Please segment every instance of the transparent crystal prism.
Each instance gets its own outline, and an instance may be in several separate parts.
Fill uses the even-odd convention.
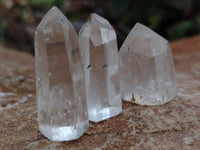
[[[143,105],[158,105],[163,104],[171,100],[175,97],[176,93],[176,89],[175,72],[172,55],[171,49],[168,41],[147,27],[139,23],[137,23],[130,32],[120,49],[119,55],[120,55],[121,89],[121,94],[123,99],[127,101],[131,101]]]
[[[35,33],[35,48],[36,70],[36,84],[37,90],[38,112],[38,121],[40,132],[49,139],[53,141],[66,141],[76,139],[80,137],[84,132],[87,128],[89,123],[88,118],[86,98],[85,87],[85,83],[80,54],[78,43],[78,37],[76,32],[72,25],[62,13],[54,6],[44,17],[38,26]]]
[[[96,14],[91,14],[88,20],[85,24],[80,31],[79,36],[79,41],[81,54],[86,83],[86,90],[88,109],[89,120],[96,122],[98,122],[109,118],[118,115],[122,110],[120,91],[119,71],[118,52],[116,34],[114,30],[108,21]]]

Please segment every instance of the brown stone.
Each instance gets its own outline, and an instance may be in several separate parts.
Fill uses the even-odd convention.
[[[80,150],[78,149],[88,150],[92,149],[101,150],[108,150],[117,149],[121,150],[148,149],[173,149],[180,150],[184,149],[199,150],[200,144],[200,60],[200,36],[196,36],[188,39],[172,42],[172,47],[174,55],[177,78],[178,90],[176,98],[172,101],[161,106],[142,106],[125,102],[123,102],[123,112],[119,115],[108,120],[97,123],[90,123],[90,126],[85,134],[80,139],[68,142],[51,142],[39,133],[37,122],[37,112],[35,92],[34,73],[34,59],[31,55],[10,50],[4,48],[0,48],[0,119],[0,149],[4,150],[27,149],[25,150],[40,149],[57,149],[62,150],[71,149]]]

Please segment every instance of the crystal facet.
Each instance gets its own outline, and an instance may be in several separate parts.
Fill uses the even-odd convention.
[[[38,111],[38,120],[40,132],[49,139],[53,141],[66,141],[76,139],[80,137],[88,127],[89,123],[88,119],[86,97],[84,76],[81,62],[81,58],[78,43],[78,38],[77,34],[72,25],[62,13],[54,6],[44,17],[38,26],[35,33],[35,46],[36,68],[36,83],[37,89]]]
[[[163,104],[173,99],[176,94],[176,90],[175,73],[172,55],[170,46],[167,40],[162,37],[147,27],[141,24],[137,23],[130,32],[123,44],[121,48],[119,53],[120,57],[121,83],[121,94],[123,99],[127,101],[131,101],[143,105],[158,105]]]
[[[91,14],[88,20],[81,30],[79,34],[79,41],[81,54],[86,83],[86,90],[88,109],[89,120],[96,122],[110,118],[117,115],[121,112],[122,108],[120,92],[119,71],[118,52],[117,47],[116,34],[114,30],[108,21],[96,14]]]

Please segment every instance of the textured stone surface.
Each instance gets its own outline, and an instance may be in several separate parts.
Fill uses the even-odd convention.
[[[85,131],[89,125],[87,109],[86,94],[85,87],[85,83],[78,41],[78,37],[76,32],[74,28],[67,18],[66,18],[58,8],[52,7],[43,18],[36,30],[35,35],[35,44],[36,80],[38,108],[38,118],[39,128],[42,134],[48,138],[53,141],[67,141],[76,139],[80,137]]]
[[[161,106],[155,106],[149,107],[123,102],[123,110],[121,114],[115,117],[96,124],[97,123],[90,123],[90,126],[84,135],[78,140],[67,142],[52,142],[42,136],[38,129],[37,120],[37,112],[34,83],[34,58],[29,55],[1,48],[0,49],[0,91],[4,93],[9,92],[14,94],[12,99],[0,97],[1,104],[0,117],[0,149],[4,150],[27,149],[25,150],[40,149],[59,149],[57,150],[73,149],[77,150],[82,149],[94,149],[99,150],[103,149],[110,150],[114,149],[121,150],[146,149],[195,150],[199,150],[200,144],[200,61],[200,36],[192,38],[178,41],[171,44],[173,50],[177,75],[178,92],[176,98],[172,101]],[[6,108],[3,106],[10,104],[10,108]]]
[[[143,105],[160,105],[170,101],[175,97],[176,93],[176,83],[174,66],[171,48],[167,40],[162,37],[153,31],[149,28],[139,23],[137,23],[132,29],[128,35],[120,49],[119,53],[120,61],[120,70],[121,74],[120,75],[121,95],[124,100],[132,102]]]
[[[122,105],[120,91],[120,84],[118,53],[116,33],[108,21],[100,16],[96,14],[91,14],[87,21],[80,31],[79,36],[80,50],[82,58],[84,74],[85,74],[86,88],[89,120],[97,122],[110,118],[119,114],[122,110]]]

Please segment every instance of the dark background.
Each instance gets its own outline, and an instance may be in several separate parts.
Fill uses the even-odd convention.
[[[34,48],[33,44],[34,36],[34,32],[36,27],[44,15],[52,6],[56,5],[68,18],[74,25],[77,31],[78,31],[86,20],[90,13],[94,12],[108,19],[115,29],[117,33],[119,46],[122,44],[128,33],[135,24],[137,22],[144,24],[171,41],[188,36],[191,36],[200,33],[200,0],[0,0],[0,44],[9,47],[34,54]]]

